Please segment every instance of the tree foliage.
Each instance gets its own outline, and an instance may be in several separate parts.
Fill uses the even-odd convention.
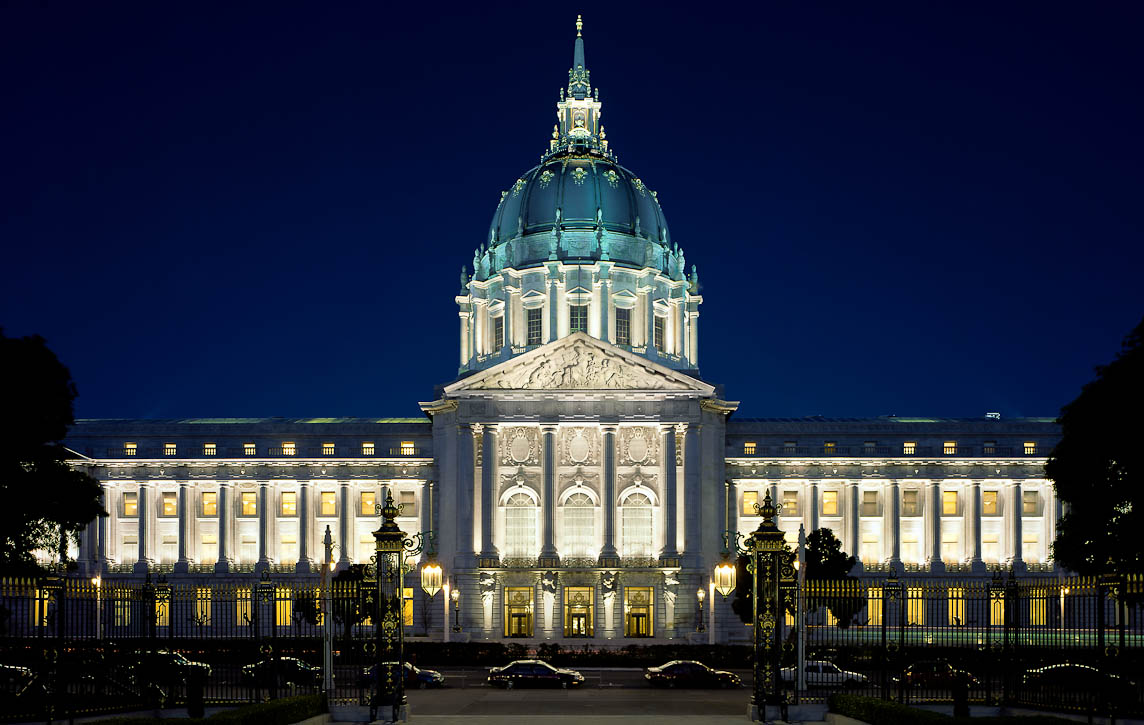
[[[1121,571],[1140,571],[1144,564],[1144,471],[1141,415],[1144,410],[1144,319],[1124,340],[1121,351],[1110,364],[1096,368],[1096,378],[1084,386],[1076,399],[1062,408],[1059,420],[1062,437],[1050,455],[1045,470],[1060,500],[1069,506],[1061,520],[1052,549],[1055,560],[1065,568],[1084,574],[1102,573],[1111,566]]]
[[[61,443],[74,419],[73,402],[77,394],[70,373],[40,337],[7,338],[0,329],[0,371],[2,375],[4,408],[0,417],[0,499],[5,503],[0,509],[0,570],[10,574],[34,574],[40,571],[33,554],[38,550],[59,552],[94,518],[106,514],[100,501],[101,491],[97,481],[85,473],[71,468],[66,460],[74,457]]]
[[[820,528],[810,533],[807,538],[806,549],[806,577],[808,581],[820,582],[824,585],[816,589],[820,595],[807,598],[807,609],[812,611],[825,606],[836,619],[838,628],[844,629],[853,623],[855,616],[863,610],[865,603],[862,597],[854,595],[859,591],[858,587],[848,585],[856,583],[857,579],[848,574],[857,563],[857,558],[842,551],[842,543],[829,528]]]

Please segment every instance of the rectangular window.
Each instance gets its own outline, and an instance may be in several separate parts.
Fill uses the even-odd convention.
[[[291,624],[292,614],[292,606],[293,602],[291,589],[287,587],[275,587],[275,624],[278,626],[286,626]]]
[[[925,590],[921,587],[908,587],[906,592],[907,600],[907,624],[921,626],[925,624],[925,611],[926,607]]]
[[[594,637],[594,587],[573,587],[569,586],[564,588],[564,637]]]
[[[916,451],[916,441],[907,441],[903,443],[903,455],[915,455]]]
[[[947,590],[948,602],[948,621],[951,626],[960,626],[966,624],[966,619],[965,615],[966,607],[964,589],[959,587],[952,587]]]
[[[240,588],[235,591],[236,610],[235,612],[236,622],[239,626],[247,626],[251,623],[253,610],[251,597],[252,591],[250,588]]]
[[[504,345],[505,336],[504,323],[504,316],[498,316],[493,319],[493,352],[499,351]]]
[[[862,533],[859,548],[859,559],[863,562],[868,564],[880,561],[882,557],[881,550],[880,538],[876,532],[868,531]]]
[[[204,443],[203,454],[205,456],[212,457],[217,455],[217,445],[214,443]]]
[[[951,516],[958,515],[958,495],[956,491],[944,491],[941,493],[942,509],[942,515]]]
[[[532,587],[504,587],[504,637],[533,637],[533,595],[534,591]]]
[[[211,612],[212,590],[207,587],[197,587],[195,593],[195,602],[194,623],[200,626],[210,626],[211,622]]]
[[[631,309],[616,308],[615,312],[616,326],[615,334],[616,344],[630,346],[631,344]]]
[[[782,492],[782,502],[780,512],[782,516],[790,517],[799,516],[798,495],[798,491],[791,491],[787,490]]]
[[[331,456],[335,455],[336,448],[334,442],[322,442],[322,455],[327,456]]]
[[[883,610],[882,605],[883,601],[883,591],[881,587],[869,587],[867,597],[867,614],[868,624],[874,626],[880,626],[882,623]]]
[[[624,587],[625,633],[625,637],[650,637],[654,636],[653,616],[654,612],[654,587]]]
[[[287,441],[282,442],[282,455],[287,456],[296,456],[296,446],[295,442]]]
[[[178,515],[177,494],[173,492],[162,492],[162,516],[167,517],[174,517]]]
[[[956,531],[947,530],[942,532],[941,537],[941,557],[944,562],[951,563],[960,561],[962,557],[959,537]]]
[[[989,456],[993,455],[997,455],[997,444],[995,440],[986,440],[983,445],[983,455]]]
[[[246,456],[252,456],[256,455],[256,447],[254,443],[243,443],[243,454]]]
[[[135,492],[125,492],[123,495],[123,517],[138,517],[138,494]]]
[[[990,563],[998,563],[1000,560],[1000,537],[998,533],[982,533],[982,557],[985,562]]]
[[[1037,533],[1024,533],[1022,537],[1022,549],[1021,547],[1022,558],[1027,562],[1038,562],[1040,559],[1039,538]]]
[[[375,446],[373,442],[363,442],[361,445],[361,451],[363,456],[371,456],[375,455]]]
[[[254,516],[258,515],[257,493],[253,492],[242,492],[240,497],[241,507],[241,516]]]
[[[320,495],[320,516],[337,516],[336,497],[336,492],[330,491],[323,491]]]
[[[1032,590],[1032,596],[1029,600],[1028,617],[1028,624],[1036,626],[1045,626],[1048,622],[1048,617],[1047,615],[1050,595],[1045,588],[1036,588]]]
[[[176,454],[177,448],[175,443],[164,443],[164,456],[175,456]]]
[[[1022,514],[1028,516],[1040,515],[1039,499],[1039,495],[1037,491],[1024,491],[1022,494]]]
[[[1005,622],[1005,602],[1003,598],[999,597],[995,598],[990,598],[990,626],[1004,626]]]
[[[747,456],[751,456],[756,455],[757,448],[757,444],[753,441],[748,441],[743,443],[743,454]]]
[[[659,316],[655,316],[653,324],[653,342],[655,349],[659,352],[663,352],[665,348],[665,318]]]
[[[281,545],[280,558],[282,563],[287,565],[296,563],[299,555],[298,538],[296,534],[284,534],[281,538]]]
[[[861,516],[877,516],[879,512],[878,509],[878,495],[877,491],[862,491]]]
[[[795,453],[797,449],[797,441],[784,441],[783,447],[784,453],[791,454]]]
[[[824,491],[822,494],[822,516],[838,516],[838,492],[834,491]]]
[[[569,333],[580,331],[587,332],[588,310],[588,306],[584,305],[571,305],[569,308]]]
[[[218,515],[217,508],[217,492],[203,492],[201,496],[201,516],[206,517],[214,517]]]
[[[877,441],[865,441],[863,446],[864,452],[868,455],[873,454],[877,447]]]
[[[542,344],[543,318],[542,316],[543,312],[542,308],[535,308],[526,310],[526,326],[527,332],[526,345],[533,346]]]
[[[364,491],[360,493],[360,515],[365,516],[371,516],[375,515],[376,493],[372,491]]]
[[[915,489],[907,489],[902,491],[901,516],[917,516],[921,515],[919,490]]]
[[[908,563],[921,563],[921,550],[917,532],[911,530],[902,532],[901,549],[901,557],[903,562]]]
[[[137,456],[138,447],[136,443],[132,442],[126,442],[124,445],[124,456]]]
[[[1037,447],[1037,443],[1034,441],[1025,441],[1023,446],[1023,450],[1025,455],[1036,455],[1038,451]]]
[[[410,517],[418,515],[416,500],[416,493],[413,491],[401,491],[399,495],[399,503],[401,507],[401,515]]]
[[[131,592],[117,589],[114,593],[113,606],[113,626],[118,627],[125,627],[130,626],[131,622],[132,607],[135,603],[130,596]]]
[[[952,455],[957,454],[957,441],[945,441],[943,444],[943,454],[948,455]]]
[[[297,492],[282,492],[280,502],[280,516],[290,517],[297,516]]]
[[[758,503],[758,492],[754,491],[744,491],[742,498],[742,515],[751,516],[758,516],[755,507]]]
[[[837,449],[837,445],[835,441],[824,441],[823,448],[824,454],[829,455],[833,455]]]
[[[982,491],[982,515],[986,515],[991,516],[999,514],[998,503],[998,491]]]
[[[414,441],[400,441],[400,455],[405,456],[412,456],[416,455],[416,450]]]

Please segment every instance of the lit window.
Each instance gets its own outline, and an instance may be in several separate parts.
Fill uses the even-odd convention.
[[[133,492],[125,492],[123,495],[123,516],[128,517],[134,517],[138,516],[138,502],[137,493]]]
[[[400,455],[405,456],[412,456],[416,455],[416,449],[413,441],[401,441],[400,446]]]
[[[203,492],[201,498],[201,515],[205,517],[212,517],[217,516],[217,492]]]
[[[642,493],[632,493],[622,502],[622,555],[630,557],[648,557],[652,555],[652,542],[653,538],[652,529],[653,513],[650,499]]]
[[[401,516],[417,516],[416,495],[414,491],[402,491],[399,495],[399,503],[401,507]]]
[[[175,443],[164,443],[164,456],[175,456],[176,454],[177,448]]]
[[[958,515],[958,495],[956,491],[944,491],[942,494],[942,515]]]
[[[325,491],[320,493],[320,516],[334,516],[337,514],[336,501],[336,492],[330,491]]]
[[[755,455],[757,449],[756,442],[752,441],[748,441],[743,443],[743,454],[748,456]]]
[[[162,495],[162,515],[169,517],[178,516],[177,498],[177,494],[173,492],[164,492]]]
[[[1024,454],[1027,455],[1037,455],[1037,443],[1034,441],[1025,441],[1023,446]]]
[[[1023,515],[1037,515],[1040,513],[1039,506],[1039,494],[1035,491],[1024,491],[1022,494],[1022,511]]]
[[[280,503],[280,516],[297,516],[297,492],[282,492]]]
[[[537,531],[537,506],[531,497],[524,493],[515,493],[510,496],[505,507],[505,530],[506,539],[505,557],[528,557],[536,555]]]
[[[542,340],[543,320],[542,316],[543,311],[540,307],[526,310],[526,323],[527,333],[526,344],[530,346],[541,344]]]
[[[364,456],[373,456],[375,453],[375,446],[373,442],[363,442],[361,446],[362,454]]]
[[[919,516],[921,513],[919,491],[915,489],[902,490],[901,516]]]
[[[653,637],[654,595],[654,589],[650,587],[636,587],[624,586],[625,637]]]
[[[797,441],[784,441],[783,447],[784,449],[784,453],[791,454],[795,453],[797,448]]]
[[[755,507],[758,503],[758,492],[754,491],[744,491],[742,498],[742,514],[748,516],[758,516]]]
[[[564,605],[564,637],[592,637],[594,632],[594,587],[572,587],[566,586],[563,593]]]
[[[878,495],[877,491],[862,491],[861,515],[866,516],[878,516]]]
[[[982,515],[996,515],[999,513],[998,508],[998,491],[982,491]]]
[[[503,316],[498,316],[493,319],[493,350],[494,352],[501,349],[504,345],[504,320]]]
[[[998,451],[996,441],[992,440],[986,440],[983,445],[983,455],[997,455]]]
[[[907,441],[903,443],[903,455],[915,455],[917,446],[916,441]]]
[[[823,447],[825,455],[831,455],[835,453],[837,449],[836,441],[825,441]]]
[[[941,557],[944,562],[957,562],[961,560],[962,556],[958,533],[957,531],[949,530],[944,530],[941,535]]]
[[[194,623],[201,626],[210,626],[211,622],[211,611],[212,589],[205,587],[197,587],[196,591]]]
[[[534,591],[532,587],[505,587],[503,596],[504,606],[504,636],[509,637],[533,637],[533,599]]]
[[[335,444],[332,442],[322,442],[322,455],[326,456],[330,456],[335,455]]]
[[[243,443],[243,451],[244,455],[248,456],[252,456],[256,455],[256,447],[254,443]]]
[[[792,517],[800,515],[798,503],[798,492],[788,490],[782,492],[782,502],[780,511],[782,516]]]
[[[943,445],[943,454],[948,455],[952,455],[957,454],[958,450],[957,445],[957,441],[945,441]]]
[[[659,316],[655,316],[653,324],[653,342],[655,349],[659,352],[663,352],[665,348],[665,318]]]
[[[364,491],[360,493],[360,515],[365,516],[373,516],[375,513],[376,499],[376,493],[372,491]]]
[[[615,337],[617,345],[631,345],[631,309],[618,308],[615,310],[616,322]]]
[[[859,548],[859,559],[865,563],[874,563],[880,561],[882,557],[880,539],[879,535],[875,532],[870,531],[862,532]]]
[[[1040,559],[1039,540],[1038,534],[1034,532],[1032,533],[1024,533],[1022,537],[1022,557],[1025,561],[1032,562],[1036,562]]]
[[[216,456],[217,452],[217,447],[215,443],[204,443],[203,454],[205,456]]]
[[[240,497],[241,505],[241,511],[243,516],[254,516],[258,514],[257,495],[255,492],[243,492]]]
[[[296,446],[295,442],[286,441],[282,443],[282,455],[287,456],[296,456]]]
[[[564,541],[561,550],[567,550],[570,556],[577,557],[586,557],[591,556],[597,552],[595,528],[595,508],[591,498],[585,493],[577,492],[570,495],[565,501],[562,508],[563,517]]]
[[[910,563],[921,563],[921,549],[917,532],[912,530],[902,530],[901,549],[901,557],[903,562]]]
[[[579,331],[586,332],[588,321],[588,306],[584,305],[571,305],[569,308],[569,332],[572,333]]]
[[[126,442],[124,445],[124,456],[136,456],[138,448],[136,443],[132,442]]]
[[[824,491],[822,494],[822,516],[838,516],[838,492],[834,491]]]
[[[1000,559],[1000,537],[998,533],[992,532],[984,532],[982,535],[982,559],[988,563],[998,563]]]

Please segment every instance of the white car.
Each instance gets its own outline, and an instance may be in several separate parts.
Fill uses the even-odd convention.
[[[833,663],[828,661],[806,661],[805,666],[805,683],[807,687],[856,687],[866,683],[868,678],[863,674],[843,670]],[[780,677],[784,683],[795,685],[797,680],[796,667],[788,667],[780,669]]]

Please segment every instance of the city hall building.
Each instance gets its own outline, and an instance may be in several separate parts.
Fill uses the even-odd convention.
[[[1061,510],[1042,468],[1060,432],[1051,419],[808,418],[758,419],[737,418],[737,394],[701,377],[698,275],[671,234],[654,190],[616,160],[601,122],[601,100],[591,82],[578,23],[572,67],[557,104],[557,121],[543,158],[503,190],[487,236],[473,252],[458,289],[459,375],[420,404],[421,418],[80,420],[66,441],[80,467],[101,482],[108,516],[91,523],[75,553],[84,574],[112,580],[163,572],[171,579],[234,581],[266,572],[279,581],[314,579],[322,558],[324,533],[331,531],[337,568],[369,562],[379,521],[375,508],[389,494],[401,507],[398,522],[406,532],[431,532],[448,587],[460,596],[431,598],[409,579],[411,607],[445,614],[416,618],[413,634],[480,639],[619,640],[693,638],[702,615],[705,641],[729,641],[748,635],[729,607],[712,589],[711,573],[724,551],[726,531],[746,533],[760,525],[756,507],[768,493],[781,508],[777,523],[793,543],[800,529],[830,528],[867,573],[889,570],[985,576],[989,568],[1052,569],[1048,554]]]

